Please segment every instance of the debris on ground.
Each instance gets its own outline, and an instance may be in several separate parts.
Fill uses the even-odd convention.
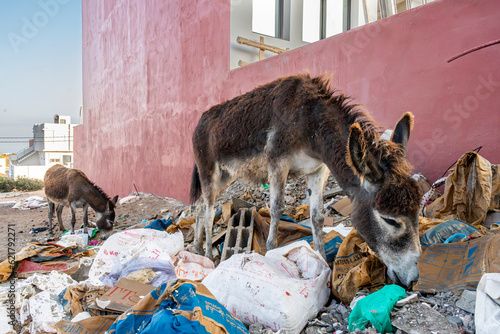
[[[413,176],[425,192],[433,192],[424,199],[425,217],[420,217],[419,231],[423,252],[419,262],[420,280],[407,292],[393,285],[386,273],[386,268],[361,238],[350,222],[352,203],[330,175],[324,195],[325,222],[324,237],[327,263],[313,250],[307,188],[304,179],[288,178],[285,193],[285,211],[278,229],[278,242],[281,247],[268,252],[265,245],[269,226],[269,189],[265,185],[257,187],[235,181],[216,203],[216,217],[212,236],[214,261],[192,252],[197,209],[173,200],[137,192],[120,200],[114,234],[103,242],[97,229],[76,230],[74,234],[57,232],[54,239],[47,240],[46,207],[17,212],[38,213],[42,224],[30,224],[32,241],[16,251],[14,276],[7,260],[0,264],[0,281],[15,279],[14,326],[4,326],[4,320],[10,321],[9,281],[0,285],[0,333],[58,332],[63,333],[103,333],[107,329],[118,332],[124,329],[135,331],[143,325],[151,334],[165,328],[181,332],[201,326],[208,332],[260,333],[347,333],[351,330],[360,333],[384,333],[394,328],[400,333],[499,333],[499,278],[500,264],[497,259],[500,227],[498,166],[492,165],[479,155],[467,153],[443,181],[445,188],[442,196],[438,185],[430,186],[423,175]],[[371,318],[373,306],[382,307],[383,302],[370,301],[392,287],[398,289],[397,297],[376,314],[382,319]],[[490,200],[475,204],[479,195]],[[128,299],[121,306],[117,299]]]
[[[20,201],[15,204],[12,208],[16,209],[25,210],[29,210],[38,208],[48,206],[48,203],[46,198],[45,197],[37,196],[32,196],[28,198]]]

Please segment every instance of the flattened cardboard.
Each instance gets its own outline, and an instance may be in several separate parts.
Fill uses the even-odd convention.
[[[324,226],[331,227],[333,227],[335,222],[335,218],[333,217],[325,216],[324,219]]]
[[[144,284],[125,278],[120,278],[118,282],[105,294],[98,299],[102,302],[109,301],[111,302],[105,307],[105,310],[124,312],[138,303],[142,298],[150,293],[156,287]]]
[[[414,286],[413,290],[427,293],[446,292],[450,291],[457,295],[466,289],[475,290],[483,274],[494,272],[500,272],[500,258],[498,255],[500,251],[500,235],[488,235],[465,242],[431,245],[433,246],[423,247],[423,253],[418,262],[420,277],[418,283]]]
[[[351,214],[353,209],[352,206],[352,204],[348,196],[344,197],[344,198],[333,205],[333,208],[338,212],[344,216],[347,216]]]

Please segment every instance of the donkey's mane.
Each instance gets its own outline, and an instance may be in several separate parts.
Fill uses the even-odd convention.
[[[106,200],[111,201],[110,197],[98,186],[85,175],[82,171],[78,170],[76,171],[88,182],[103,196]]]
[[[365,111],[362,105],[354,103],[351,97],[340,92],[340,90],[331,88],[331,76],[322,75],[311,78],[308,73],[303,76],[305,80],[309,79],[318,88],[318,95],[323,95],[327,101],[327,105],[335,106],[340,112],[342,117],[347,124],[351,125],[355,123],[359,124],[362,130],[367,143],[373,143],[371,152],[378,161],[382,161],[394,176],[407,176],[411,171],[412,167],[405,158],[404,148],[390,140],[381,140],[380,135],[386,128],[380,125],[374,120],[370,114]]]

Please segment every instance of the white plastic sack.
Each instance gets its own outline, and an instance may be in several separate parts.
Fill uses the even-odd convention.
[[[264,256],[257,253],[233,255],[230,259],[224,261],[211,273],[202,282],[210,291],[229,311],[240,319],[246,325],[260,323],[274,331],[283,330],[292,333],[299,333],[304,327],[309,319],[316,316],[327,301],[330,294],[328,283],[330,279],[330,269],[319,253],[315,251],[304,241],[298,241],[287,246],[272,250]]]
[[[182,232],[172,234],[162,231],[151,229],[133,229],[114,234],[101,246],[99,251],[96,256],[89,272],[89,281],[95,285],[103,285],[99,278],[110,273],[117,263],[124,264],[134,258],[139,257],[145,257],[172,262],[171,257],[184,249],[184,242]]]
[[[487,273],[482,276],[477,288],[477,292],[475,310],[475,325],[477,333],[486,334],[496,334],[500,333],[500,273]]]
[[[175,270],[177,278],[183,278],[193,280],[202,280],[210,273],[215,269],[214,263],[208,258],[201,255],[196,254],[185,251],[182,251],[177,254],[176,259]]]

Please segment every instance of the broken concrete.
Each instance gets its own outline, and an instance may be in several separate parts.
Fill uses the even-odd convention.
[[[474,314],[475,310],[476,298],[476,291],[466,290],[464,290],[462,294],[460,299],[456,302],[456,306],[463,310],[464,310],[470,313]]]
[[[409,334],[430,334],[434,333],[447,334],[455,334],[460,332],[457,325],[453,325],[447,321],[445,317],[425,303],[415,303],[417,304],[406,305],[394,314],[391,318],[393,326]]]

